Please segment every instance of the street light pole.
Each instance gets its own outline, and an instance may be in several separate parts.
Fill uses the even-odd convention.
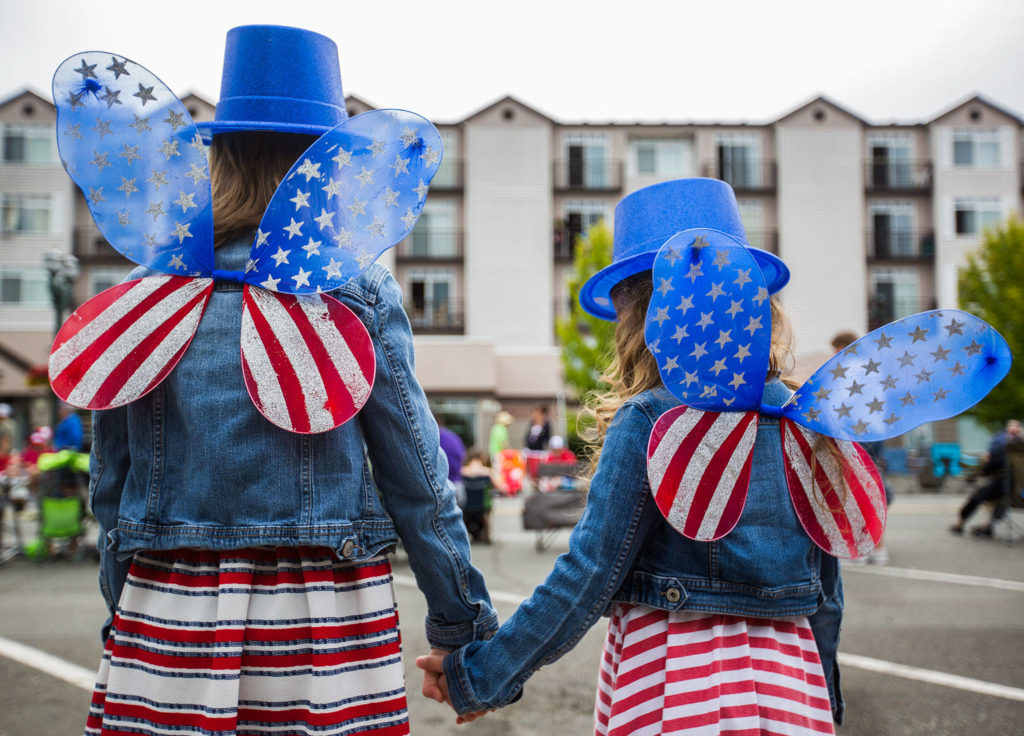
[[[49,287],[55,315],[55,322],[54,335],[60,330],[66,314],[71,309],[73,285],[79,273],[79,263],[77,258],[71,254],[54,249],[46,252],[43,258],[45,266],[49,276]],[[51,417],[51,427],[56,427],[58,416],[58,402],[55,393],[52,398]]]

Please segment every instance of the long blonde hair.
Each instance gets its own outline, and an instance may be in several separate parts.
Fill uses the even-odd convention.
[[[255,131],[222,133],[214,137],[210,149],[210,164],[214,226],[214,243],[216,247],[258,226],[275,190],[291,167],[317,137],[308,135]]]

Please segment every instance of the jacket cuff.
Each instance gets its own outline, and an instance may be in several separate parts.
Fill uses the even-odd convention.
[[[492,611],[472,622],[452,625],[440,625],[432,624],[428,617],[425,624],[427,640],[431,647],[452,651],[460,648],[474,641],[489,640],[498,629],[498,621],[497,614]]]
[[[453,709],[459,714],[482,711],[486,711],[505,706],[520,700],[523,695],[523,689],[519,688],[513,696],[499,702],[489,703],[479,700],[473,691],[468,677],[465,659],[467,653],[472,653],[487,645],[481,642],[469,645],[446,656],[443,661],[443,668],[447,683],[448,693]]]

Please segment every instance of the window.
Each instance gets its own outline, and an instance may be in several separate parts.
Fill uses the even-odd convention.
[[[999,129],[971,128],[969,129],[954,129],[953,134],[953,166],[969,168],[994,168],[1001,165],[1001,154]]]
[[[760,165],[761,161],[760,140],[755,134],[734,132],[735,133],[720,133],[716,135],[717,170],[719,177],[735,188],[754,188],[761,185]]]
[[[450,258],[458,255],[454,202],[445,200],[429,200],[425,204],[419,219],[412,234],[410,253],[412,257],[435,258]]]
[[[556,256],[571,258],[574,251],[575,244],[578,237],[587,233],[592,226],[605,219],[607,215],[607,206],[605,202],[598,200],[585,200],[583,201],[566,201],[565,206],[563,232],[557,234],[555,246],[556,250]]]
[[[564,138],[565,157],[567,164],[566,174],[568,186],[572,188],[606,188],[609,184],[609,164],[607,135],[595,133],[569,133]]]
[[[459,324],[461,316],[452,297],[454,276],[450,269],[410,269],[407,278],[406,310],[414,328],[443,329]]]
[[[459,183],[458,178],[458,169],[457,146],[455,134],[451,131],[439,131],[443,148],[443,154],[440,165],[434,177],[431,181],[431,186],[439,189],[456,187]]]
[[[636,174],[668,177],[692,175],[692,145],[689,141],[666,139],[634,139],[631,143],[633,167]]]
[[[890,188],[897,189],[915,186],[912,158],[913,158],[913,137],[906,133],[873,134],[868,141],[871,162],[870,171],[871,186],[878,188]]]
[[[955,234],[960,235],[972,235],[980,233],[984,228],[998,226],[1002,219],[1002,210],[1000,200],[996,198],[959,198],[955,200],[954,211]]]
[[[872,288],[871,319],[872,324],[880,325],[912,315],[920,310],[920,296],[919,279],[917,271],[911,268],[895,268],[891,269],[879,269],[872,272],[871,277]]]
[[[51,226],[51,204],[49,195],[4,194],[0,196],[0,232],[35,233],[49,233]]]
[[[8,123],[3,126],[3,142],[2,149],[3,161],[7,163],[54,163],[56,160],[54,127],[49,124],[16,124]]]
[[[748,245],[763,249],[770,248],[770,244],[766,242],[763,220],[763,208],[760,200],[746,200],[740,199],[738,203],[741,219],[747,238]]]
[[[0,269],[0,303],[7,305],[38,306],[45,306],[50,304],[48,277],[45,269],[39,266],[27,265],[5,265]]]
[[[96,269],[91,272],[90,277],[90,294],[95,295],[121,283],[127,276],[131,272],[131,268]]]
[[[877,202],[871,204],[871,243],[873,256],[880,258],[901,257],[913,257],[919,254],[914,237],[914,226],[915,210],[913,204],[908,202]]]

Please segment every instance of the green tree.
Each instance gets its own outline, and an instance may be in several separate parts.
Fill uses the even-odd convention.
[[[1024,417],[1024,223],[1012,217],[1005,225],[986,231],[981,247],[967,256],[967,266],[960,272],[958,282],[959,305],[963,309],[986,321],[1005,338],[1015,359],[1007,376],[978,404],[967,412],[980,423],[994,430],[1004,425],[1007,419]]]
[[[573,269],[568,284],[571,308],[569,315],[556,319],[556,334],[562,346],[561,360],[566,384],[579,402],[585,401],[588,394],[602,387],[600,377],[613,351],[614,324],[587,314],[579,305],[578,298],[581,287],[596,272],[612,262],[612,236],[605,223],[601,222],[591,227],[586,234],[578,237],[574,247]]]

